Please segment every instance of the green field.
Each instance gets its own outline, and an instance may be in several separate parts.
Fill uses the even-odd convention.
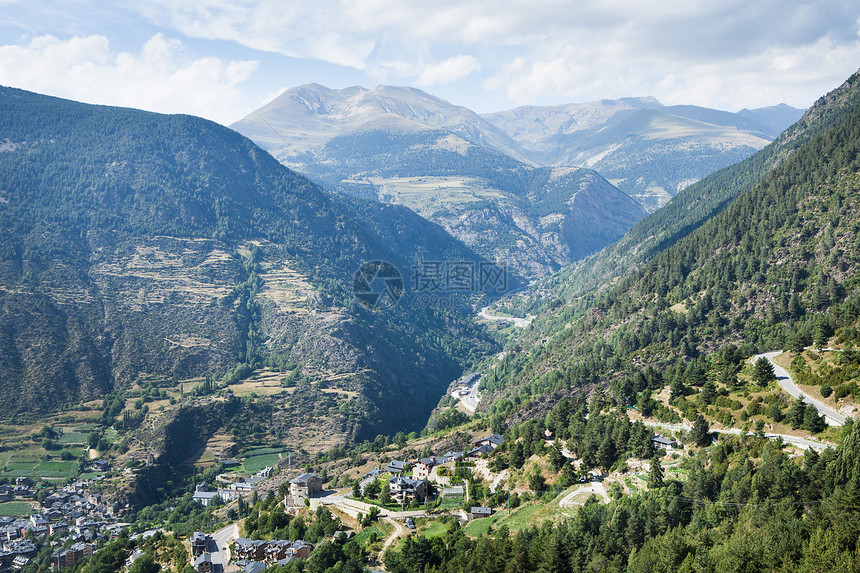
[[[248,457],[243,460],[242,466],[247,473],[255,473],[258,471],[263,469],[268,466],[275,467],[280,460],[280,456],[276,453],[267,454]]]
[[[459,508],[463,506],[464,501],[464,497],[444,497],[441,501],[438,507],[441,509],[448,509]]]
[[[35,470],[36,474],[43,477],[71,477],[77,474],[78,467],[78,463],[73,461],[46,461],[38,465]]]
[[[499,511],[490,517],[477,519],[470,522],[465,526],[464,531],[469,537],[479,537],[485,535],[489,530],[493,523],[494,523],[506,515],[506,512]]]
[[[43,461],[28,454],[11,454],[3,467],[3,475],[6,477],[15,477],[24,476],[34,478],[66,478],[76,476],[78,469],[78,461],[63,461],[57,460]]]
[[[88,433],[93,431],[100,428],[101,424],[89,423],[87,424],[81,424],[73,428],[73,432]]]
[[[13,452],[9,455],[7,457],[8,462],[17,463],[29,463],[33,464],[38,463],[41,455],[41,451],[36,452],[30,451],[22,451],[20,452]]]
[[[86,444],[88,437],[89,433],[75,432],[64,432],[60,438],[57,441],[58,444]]]
[[[18,501],[12,501],[8,502],[0,503],[0,515],[16,517],[19,516],[27,516],[33,514],[33,508],[30,503]]]
[[[32,470],[35,466],[37,462],[11,462],[11,461],[6,464],[6,471],[21,471]]]
[[[422,535],[429,538],[436,537],[440,537],[444,535],[448,530],[448,526],[444,523],[436,520],[430,522],[427,528],[422,531]]]
[[[519,508],[508,517],[506,512],[498,512],[504,516],[499,519],[512,531],[519,531],[533,524],[531,519],[533,515],[542,510],[552,506],[538,503],[533,503]],[[554,509],[558,509],[557,505]],[[477,521],[485,521],[486,519]]]
[[[519,507],[513,510],[509,517],[506,509],[500,509],[492,516],[471,521],[464,528],[464,532],[471,537],[478,537],[487,533],[492,525],[499,527],[504,525],[514,532],[519,531],[545,520],[557,520],[567,515],[557,503],[561,496],[554,501],[546,504],[540,503],[531,503]]]
[[[631,479],[629,478],[625,478],[625,482],[629,490],[631,495],[635,495],[639,493],[639,487],[635,485]]]
[[[370,543],[370,539],[374,532],[376,533],[377,542],[382,541],[390,534],[393,528],[388,522],[379,522],[371,526],[365,528],[356,535],[355,539],[358,544],[363,546]]]

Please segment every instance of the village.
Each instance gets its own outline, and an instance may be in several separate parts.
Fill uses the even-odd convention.
[[[456,507],[461,507],[468,496],[468,485],[447,470],[458,463],[471,464],[490,455],[504,441],[502,436],[495,434],[473,441],[470,449],[463,451],[450,451],[440,455],[411,460],[392,460],[368,472],[355,482],[349,492],[324,491],[322,477],[315,472],[305,472],[289,480],[288,486],[279,488],[284,495],[279,501],[287,512],[296,514],[309,507],[312,511],[322,506],[361,521],[368,515],[387,520],[400,519],[408,529],[415,529],[413,518],[425,517],[441,498],[456,500]],[[224,538],[215,533],[194,532],[190,540],[192,566],[199,573],[239,572],[258,573],[269,565],[284,565],[297,558],[306,558],[315,546],[304,540],[275,540],[249,539],[238,536],[238,528],[232,527],[237,536]],[[205,507],[214,501],[225,502],[251,496],[259,484],[273,475],[273,468],[266,468],[256,475],[217,489],[198,483],[193,499]],[[492,515],[492,508],[475,506],[457,515],[465,521]],[[355,535],[355,531],[340,532],[348,538]],[[391,509],[399,505],[401,510]],[[221,531],[230,531],[230,526]]]
[[[296,515],[325,508],[338,522],[338,532],[316,543],[332,542],[337,535],[346,540],[354,537],[360,528],[341,524],[339,518],[349,518],[359,525],[368,525],[374,520],[383,520],[395,526],[383,549],[399,537],[416,533],[416,520],[438,519],[446,515],[463,523],[494,516],[494,508],[471,504],[467,481],[457,477],[457,468],[486,467],[493,451],[504,443],[504,438],[497,433],[472,440],[468,449],[408,460],[391,459],[354,480],[351,488],[325,491],[322,476],[312,471],[305,471],[272,489],[265,486],[284,476],[271,467],[222,487],[211,487],[207,484],[197,484],[193,499],[204,506],[258,498],[255,492],[278,493],[275,503],[287,513]],[[307,558],[316,545],[304,539],[254,539],[243,537],[236,522],[213,533],[195,532],[189,539],[191,565],[197,573],[259,573],[271,565],[283,566],[295,559]],[[602,483],[604,476],[596,473],[579,479],[582,487],[575,489],[561,501],[562,505],[581,505],[581,500],[593,494],[608,502],[609,497]],[[652,447],[669,454],[676,445],[674,441],[658,434],[651,437]],[[500,488],[505,471],[496,478],[493,489]],[[631,462],[630,475],[637,475],[640,465]],[[573,462],[574,456],[563,448],[563,456]],[[626,476],[619,474],[611,477],[621,481]]]
[[[34,503],[34,513],[26,517],[0,516],[0,571],[17,570],[23,568],[43,547],[47,538],[51,538],[50,545],[55,549],[51,558],[52,566],[56,568],[73,566],[82,558],[93,554],[98,547],[130,525],[121,521],[128,507],[92,489],[101,480],[75,480],[61,486],[51,487],[43,484],[37,489],[32,479],[22,476],[15,479],[15,485],[5,484],[0,486],[0,501],[18,501]],[[107,462],[100,460],[96,467],[103,471],[109,469]]]

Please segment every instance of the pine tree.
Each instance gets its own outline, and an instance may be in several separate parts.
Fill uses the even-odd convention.
[[[802,427],[805,419],[806,405],[803,401],[802,397],[798,397],[786,415],[786,422],[794,429],[798,429]]]
[[[576,478],[573,467],[572,463],[565,463],[562,469],[561,476],[559,482],[562,487],[568,487],[572,485],[576,482]]]
[[[822,431],[827,427],[823,417],[818,414],[816,408],[810,405],[806,407],[803,420],[803,428],[812,433],[818,433]]]
[[[560,446],[556,442],[550,449],[549,455],[549,459],[551,466],[553,470],[558,471],[565,465],[566,459],[562,453]]]
[[[705,381],[705,383],[700,394],[700,399],[703,404],[708,405],[712,404],[714,402],[716,395],[716,388],[714,384],[711,380]]]
[[[803,313],[803,309],[800,304],[798,295],[796,292],[792,292],[788,306],[788,311],[791,317],[796,319],[800,317]]]
[[[829,334],[827,326],[823,321],[819,321],[816,325],[814,333],[813,341],[817,349],[823,349],[827,347],[828,342],[829,338]]]
[[[599,447],[597,452],[598,462],[604,469],[608,471],[615,461],[616,453],[615,445],[610,435],[607,434],[604,438]]]
[[[535,493],[541,493],[546,487],[545,480],[539,468],[535,468],[534,472],[530,475],[529,482],[530,489]]]
[[[383,483],[379,494],[378,501],[381,505],[385,505],[391,503],[390,486],[387,481]]]
[[[768,415],[776,422],[780,422],[783,418],[781,408],[778,402],[775,401],[770,404],[769,409]]]
[[[760,357],[755,363],[755,367],[753,375],[753,380],[761,387],[765,387],[772,381],[776,380],[776,378],[773,365],[764,357]]]
[[[702,447],[710,445],[711,439],[709,432],[709,424],[701,414],[697,414],[691,430],[691,437],[695,444]]]
[[[522,467],[525,462],[525,457],[522,444],[521,442],[516,442],[512,448],[510,456],[510,464],[512,468],[518,469],[522,468]]]
[[[683,398],[686,394],[687,389],[685,385],[681,376],[676,376],[671,386],[670,391],[670,399],[673,401],[679,398]]]
[[[653,489],[663,487],[664,483],[664,472],[658,455],[656,453],[651,460],[651,468],[648,480],[648,488]]]

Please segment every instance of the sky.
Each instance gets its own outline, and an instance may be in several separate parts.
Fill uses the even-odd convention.
[[[90,1],[0,0],[0,84],[91,103],[127,106],[167,113],[189,113],[230,125],[290,88],[314,82],[334,89],[358,85],[370,88],[381,84],[413,86],[482,114],[524,105],[552,105],[651,95],[667,105],[690,104],[731,111],[785,103],[803,109],[860,69],[860,2],[836,0],[432,0],[178,0]]]

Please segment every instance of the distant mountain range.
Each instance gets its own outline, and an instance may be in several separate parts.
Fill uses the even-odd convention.
[[[691,107],[664,107],[651,97],[546,108],[523,108],[483,116],[414,88],[382,86],[369,90],[358,87],[335,90],[313,84],[292,89],[232,126],[272,153],[278,160],[336,191],[407,206],[443,227],[482,254],[506,264],[527,277],[541,276],[594,252],[620,238],[630,226],[688,184],[763,147],[803,112],[784,106],[732,113]]]
[[[664,106],[653,98],[626,98],[550,107],[523,107],[482,117],[506,133],[528,154],[528,159],[537,164],[584,166],[595,169],[620,189],[639,200],[651,210],[661,206],[682,189],[718,169],[734,163],[763,147],[801,117],[803,111],[783,104],[776,106],[732,113],[694,106]]]

